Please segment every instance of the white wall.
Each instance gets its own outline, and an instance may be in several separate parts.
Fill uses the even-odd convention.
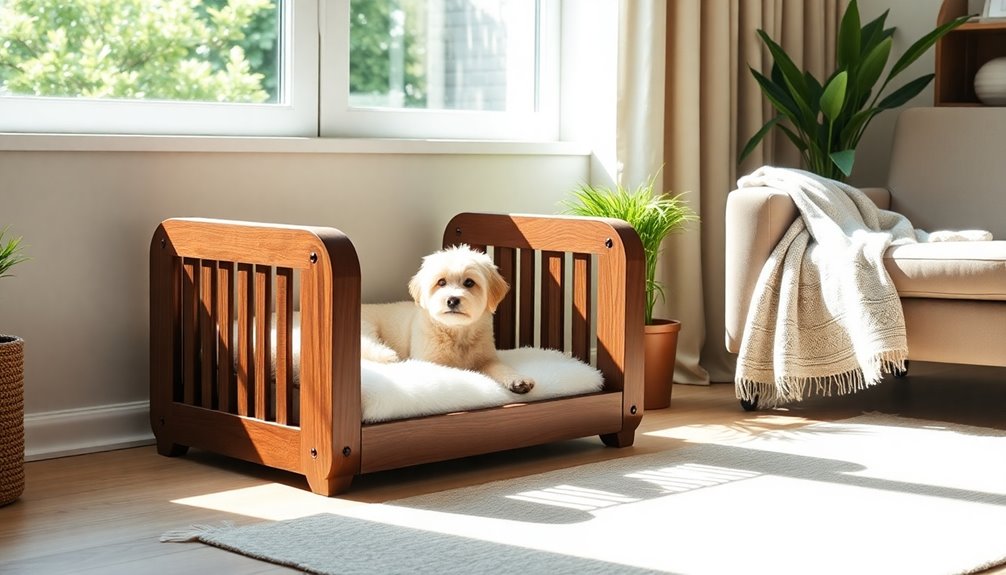
[[[513,153],[461,154],[308,153],[129,151],[15,151],[17,136],[2,136],[0,158],[0,225],[9,224],[24,240],[32,260],[15,268],[16,277],[0,280],[0,333],[17,334],[26,340],[26,423],[30,457],[90,450],[103,445],[128,444],[147,440],[146,405],[148,394],[148,252],[150,237],[159,221],[173,216],[196,216],[333,226],[352,237],[361,260],[365,301],[407,299],[406,284],[424,254],[438,248],[444,224],[457,211],[480,211],[557,213],[559,200],[575,185],[589,180],[590,155],[578,151],[544,155]]]

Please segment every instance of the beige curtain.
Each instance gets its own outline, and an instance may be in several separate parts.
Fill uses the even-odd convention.
[[[648,32],[653,58],[664,62],[664,111],[651,110],[651,125],[662,115],[663,189],[673,193],[686,192],[689,202],[701,214],[701,225],[667,240],[659,273],[667,288],[667,301],[657,314],[682,320],[675,380],[680,383],[732,382],[735,359],[724,350],[724,215],[726,199],[738,177],[764,164],[798,166],[798,156],[784,137],[770,138],[741,167],[736,164],[737,152],[774,113],[763,97],[747,66],[769,73],[772,61],[754,32],[761,28],[784,47],[798,65],[821,78],[833,67],[836,30],[848,0],[677,0],[645,2],[623,1],[623,32],[637,33],[645,29],[643,12],[666,23],[665,33]],[[623,129],[633,129],[632,122],[619,122],[619,139]],[[620,158],[633,147],[619,148]],[[653,169],[657,161],[649,159],[646,168]]]

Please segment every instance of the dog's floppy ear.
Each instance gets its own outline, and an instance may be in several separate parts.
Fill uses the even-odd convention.
[[[421,300],[423,292],[423,285],[422,270],[419,270],[410,280],[408,284],[408,289],[411,296],[416,303],[421,305]]]
[[[497,307],[509,290],[509,286],[494,264],[490,262],[485,266],[485,270],[488,283],[487,296],[487,307],[491,313],[495,313]]]

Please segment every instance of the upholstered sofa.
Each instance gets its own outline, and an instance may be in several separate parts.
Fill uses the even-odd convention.
[[[910,108],[899,114],[894,135],[891,161],[886,187],[863,189],[881,207],[906,215],[916,228],[928,231],[976,229],[992,231],[994,241],[920,243],[892,247],[885,253],[885,266],[900,296],[905,316],[910,360],[979,365],[1006,366],[1006,264],[1006,240],[1006,222],[1006,108]],[[754,285],[771,251],[796,216],[796,208],[785,193],[769,188],[742,188],[729,193],[726,215],[726,348],[738,352]]]

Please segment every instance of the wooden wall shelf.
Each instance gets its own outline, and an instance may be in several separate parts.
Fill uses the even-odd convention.
[[[1001,20],[973,21],[962,25],[949,33],[935,44],[934,106],[982,106],[974,91],[974,77],[979,68],[991,59],[1006,56],[1006,19]],[[968,0],[944,0],[936,25],[941,25],[957,17],[968,13]]]

